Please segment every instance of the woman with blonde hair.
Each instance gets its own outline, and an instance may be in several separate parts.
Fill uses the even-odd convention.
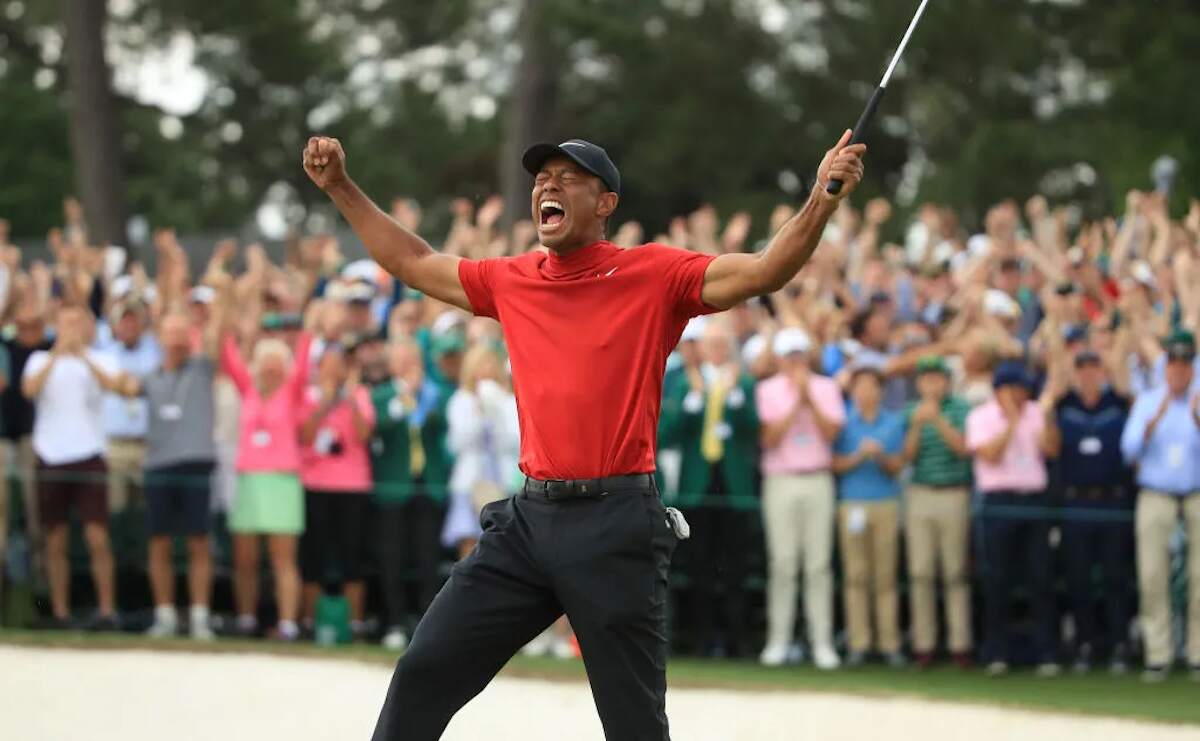
[[[300,596],[300,580],[297,562],[297,541],[304,528],[304,496],[299,477],[300,453],[297,435],[308,376],[312,335],[305,331],[299,337],[294,352],[284,340],[268,337],[257,342],[248,368],[233,336],[226,334],[222,346],[222,367],[237,388],[242,403],[237,458],[237,485],[228,524],[234,539],[235,599],[238,612],[237,627],[240,634],[254,634],[257,628],[259,542],[265,538],[274,574],[278,619],[278,638],[291,641],[299,637],[297,618]]]
[[[520,444],[518,419],[515,398],[504,382],[505,372],[501,357],[486,343],[470,348],[463,359],[459,387],[448,401],[447,416],[448,425],[447,446],[456,459],[449,483],[450,495],[449,509],[442,533],[443,544],[458,549],[460,556],[468,555],[480,535],[479,514],[484,504],[506,497],[516,470]]]

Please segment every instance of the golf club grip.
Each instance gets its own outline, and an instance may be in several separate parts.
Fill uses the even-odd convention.
[[[865,140],[867,131],[886,90],[884,87],[877,87],[868,102],[853,130],[850,144],[860,143]],[[834,195],[840,193],[843,185],[842,181],[834,179],[830,181],[827,187],[827,192]]]

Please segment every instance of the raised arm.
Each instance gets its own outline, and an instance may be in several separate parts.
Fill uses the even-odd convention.
[[[240,394],[244,394],[253,386],[253,380],[238,346],[236,338],[232,332],[226,332],[221,342],[221,352],[220,357],[222,370],[231,378]]]
[[[798,213],[781,228],[763,252],[757,254],[729,253],[721,255],[712,261],[706,270],[701,297],[704,303],[717,309],[727,309],[752,297],[780,290],[806,263],[818,245],[830,217],[835,211],[839,202],[855,190],[863,175],[864,167],[861,159],[866,150],[865,144],[849,145],[851,131],[847,130],[835,147],[827,152],[818,170],[816,181],[808,200]],[[831,179],[841,180],[845,184],[838,195],[830,195],[825,188]]]
[[[312,137],[303,153],[303,162],[306,173],[330,198],[364,244],[373,260],[405,284],[435,298],[470,311],[470,303],[458,277],[459,257],[438,253],[422,238],[406,229],[372,202],[347,175],[344,150],[336,138]]]

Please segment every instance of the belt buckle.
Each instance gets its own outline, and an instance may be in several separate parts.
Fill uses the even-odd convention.
[[[553,479],[545,481],[545,492],[547,499],[552,500],[565,499],[570,497],[573,487],[569,480]]]

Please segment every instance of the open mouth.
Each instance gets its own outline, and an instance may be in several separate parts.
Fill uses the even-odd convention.
[[[565,220],[565,210],[559,201],[548,199],[541,203],[539,212],[540,216],[540,225],[553,228],[558,226]]]

